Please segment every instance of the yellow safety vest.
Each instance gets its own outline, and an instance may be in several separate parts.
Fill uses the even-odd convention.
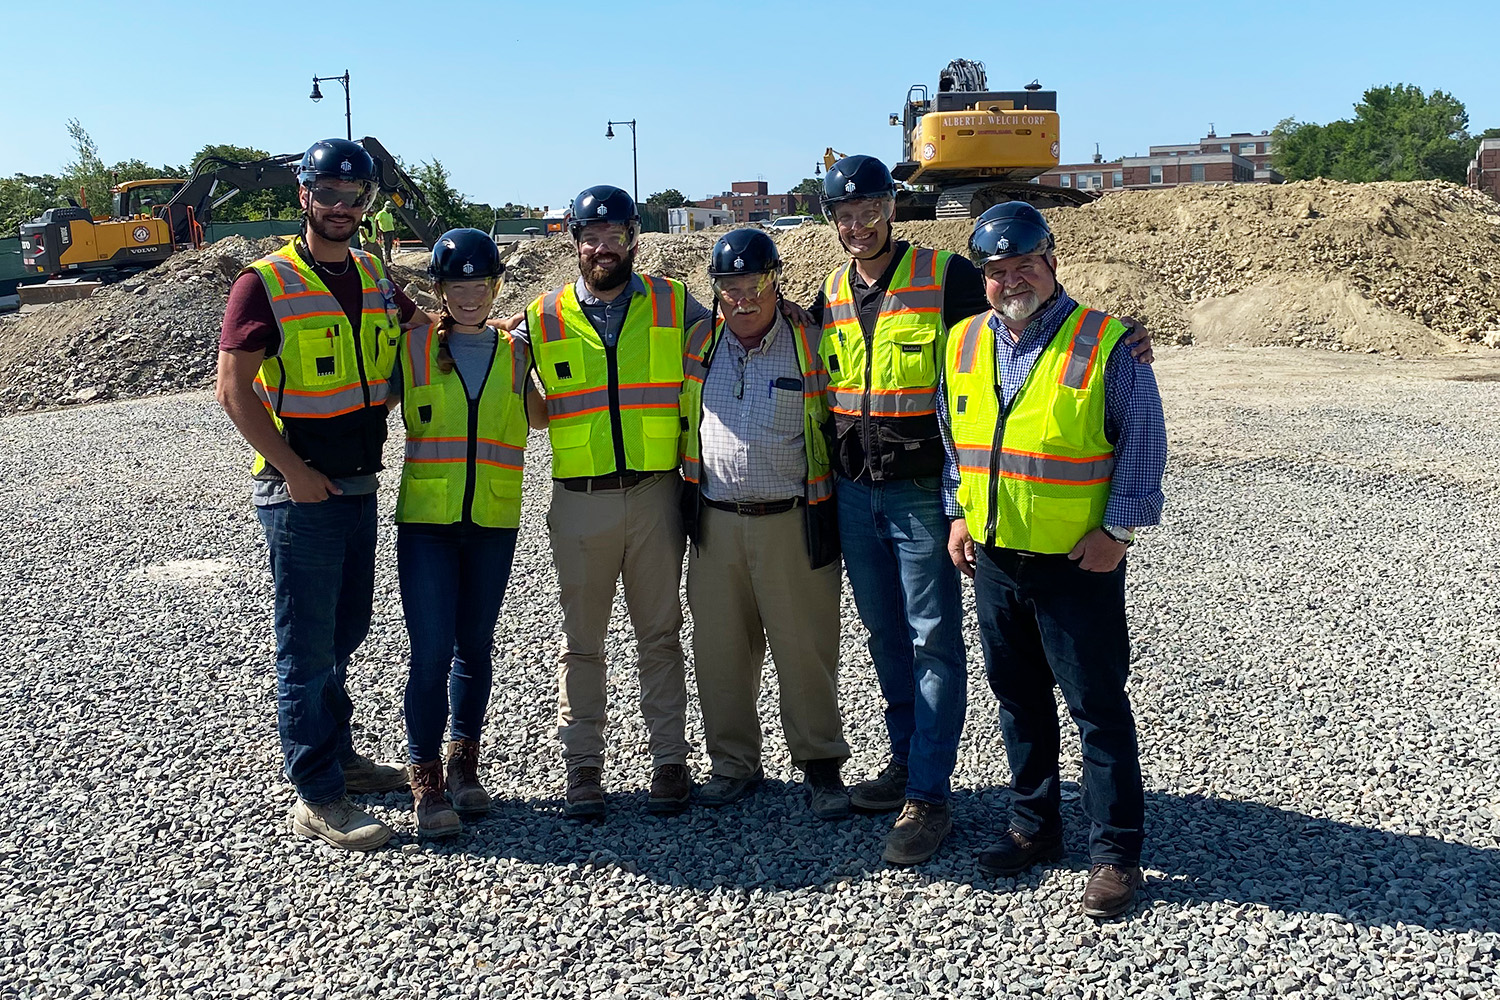
[[[1003,419],[993,330],[988,326],[989,311],[955,325],[950,332],[945,368],[948,413],[959,467],[958,498],[973,538],[987,545],[1046,554],[1068,553],[1087,532],[1102,525],[1110,490],[1115,451],[1105,435],[1104,370],[1112,349],[1127,330],[1118,320],[1080,305],[1072,312],[1037,359]]]
[[[514,342],[500,331],[494,356],[477,399],[470,400],[458,369],[445,374],[437,365],[440,343],[434,326],[421,326],[403,335],[403,385],[402,410],[407,440],[396,513],[396,522],[446,524],[466,522],[490,528],[518,528],[527,433],[524,393],[531,361],[524,342]]]
[[[646,291],[633,297],[613,355],[614,366],[601,339],[580,306],[573,284],[539,296],[525,312],[536,364],[547,398],[554,479],[608,475],[627,471],[656,472],[674,469],[678,462],[678,409],[683,373],[685,285],[673,279],[642,275]],[[612,430],[617,421],[621,429],[627,469],[617,469]],[[617,389],[617,405],[610,400],[612,381]]]
[[[829,274],[823,289],[825,303],[820,351],[829,375],[828,405],[834,413],[848,416],[893,419],[936,414],[938,375],[945,333],[942,316],[943,292],[942,282],[950,252],[907,246],[881,304],[876,326],[867,348],[849,280],[849,263]]]
[[[807,471],[805,498],[810,506],[829,501],[833,494],[827,447],[821,428],[828,415],[826,396],[827,373],[814,349],[806,328],[791,323],[804,392],[804,434]],[[709,363],[723,333],[725,322],[721,317],[717,330],[711,330],[707,322],[701,322],[689,332],[684,378],[680,399],[680,409],[682,426],[681,451],[683,474],[688,484],[701,485],[700,436],[703,385]]]
[[[362,281],[362,316],[358,331],[351,331],[346,312],[312,267],[299,255],[296,241],[249,265],[264,284],[280,333],[279,345],[264,358],[253,387],[294,452],[331,478],[379,472],[385,435],[388,380],[397,359],[400,321],[391,285],[378,258],[359,250],[349,250]],[[255,474],[274,476],[258,453],[253,468]]]

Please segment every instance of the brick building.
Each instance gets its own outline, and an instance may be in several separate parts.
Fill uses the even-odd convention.
[[[802,214],[808,200],[807,196],[788,193],[784,194],[769,194],[767,182],[761,181],[733,182],[731,190],[721,195],[693,202],[695,207],[733,211],[736,225],[769,220],[785,215]],[[811,202],[816,210],[816,199]]]
[[[1283,177],[1269,166],[1274,149],[1268,134],[1237,133],[1222,137],[1211,133],[1194,144],[1150,145],[1148,155],[1128,157],[1105,163],[1099,156],[1092,163],[1059,165],[1037,178],[1039,184],[1099,191],[1168,187],[1191,183],[1280,183]]]
[[[1473,189],[1483,191],[1500,201],[1500,138],[1486,138],[1481,141],[1474,160],[1470,162],[1468,169],[1468,186]]]

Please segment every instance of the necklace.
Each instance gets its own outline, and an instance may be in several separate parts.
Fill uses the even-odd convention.
[[[346,257],[343,263],[342,269],[337,271],[332,270],[330,265],[314,259],[313,263],[316,268],[331,276],[342,276],[347,274],[352,258]]]

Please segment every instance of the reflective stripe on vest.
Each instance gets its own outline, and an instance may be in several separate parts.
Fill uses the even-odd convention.
[[[795,338],[794,343],[804,388],[804,449],[807,466],[805,498],[809,504],[817,504],[833,498],[833,483],[827,447],[821,428],[828,415],[826,399],[827,374],[807,329],[789,322]],[[720,318],[718,330],[711,329],[708,320],[700,321],[688,334],[680,408],[685,427],[681,439],[681,459],[684,478],[692,484],[701,484],[701,433],[703,383],[709,361],[725,328],[725,320]]]
[[[872,336],[866,342],[849,279],[850,263],[834,271],[824,283],[825,312],[820,348],[829,380],[828,405],[834,412],[850,416],[893,418],[931,415],[936,412],[937,370],[941,363],[944,332],[942,320],[943,291],[941,277],[950,253],[912,246],[905,250],[882,300]]]
[[[602,340],[579,303],[574,284],[538,296],[527,309],[527,328],[537,332],[533,345],[536,367],[546,392],[555,479],[616,473],[609,385],[609,357]],[[646,293],[634,295],[614,350],[618,412],[627,465],[633,472],[664,471],[677,465],[679,425],[676,417],[683,376],[685,286],[672,279],[641,275]]]
[[[973,317],[951,329],[946,361],[949,415],[960,476],[959,498],[974,537],[990,545],[1044,553],[1067,553],[1087,531],[1101,524],[1109,496],[1114,457],[1103,428],[1104,400],[1103,364],[1096,362],[1103,347],[1106,360],[1125,328],[1103,313],[1079,307],[1070,314],[1036,361],[1005,415],[1002,430],[994,331],[989,325],[990,312]]]
[[[266,355],[252,385],[280,431],[286,420],[331,418],[367,408],[384,407],[389,390],[388,378],[395,365],[399,341],[399,316],[395,315],[393,293],[379,260],[362,251],[350,250],[352,263],[358,268],[362,287],[361,320],[357,331],[350,330],[348,315],[315,271],[299,256],[293,243],[251,264],[264,286],[280,333],[276,350]],[[264,467],[264,459],[257,455],[255,469],[258,474]]]
[[[402,397],[402,413],[407,436],[396,518],[398,522],[450,524],[467,520],[482,527],[518,527],[527,430],[523,394],[530,357],[524,341],[513,341],[503,333],[498,334],[496,350],[476,404],[471,402],[458,370],[443,373],[437,363],[441,344],[434,327],[418,327],[403,338],[403,368],[410,375]],[[469,462],[471,433],[473,440],[473,463]]]

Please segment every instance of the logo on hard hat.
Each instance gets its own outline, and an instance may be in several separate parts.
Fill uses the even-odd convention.
[[[733,262],[734,269],[743,269],[745,265],[744,260],[738,256]]]
[[[848,193],[852,193],[857,189],[854,181],[850,180],[845,183],[844,190]]]
[[[468,274],[472,273],[474,269],[472,262],[466,262],[462,268],[463,273]]]
[[[1008,238],[1002,237],[997,241],[997,248],[1001,250],[1007,250],[1011,244]]]
[[[352,170],[352,166],[351,162],[347,160],[342,161],[340,165],[341,170],[347,172]]]
[[[602,203],[597,206],[596,214],[602,216],[607,215],[607,206]]]

